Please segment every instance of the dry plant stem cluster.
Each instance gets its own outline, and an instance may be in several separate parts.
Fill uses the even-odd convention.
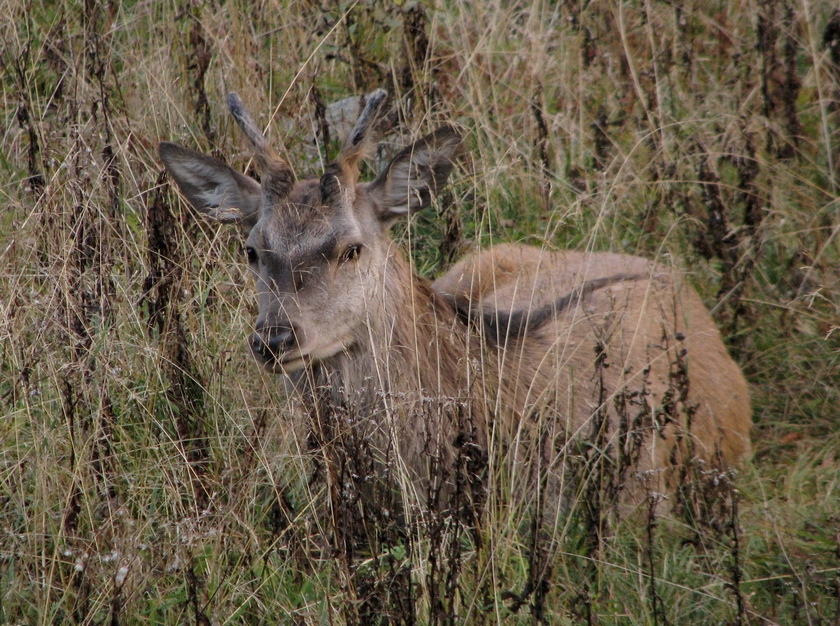
[[[838,622],[838,350],[840,14],[830,2],[491,2],[223,3],[22,3],[0,3],[0,80],[4,109],[0,157],[0,622],[16,624],[347,623],[376,613],[381,623],[653,623],[830,624]],[[705,464],[686,464],[667,500],[627,508],[614,494],[632,480],[636,424],[692,419],[693,353],[671,351],[673,408],[619,393],[608,406],[620,425],[613,438],[593,429],[580,432],[566,475],[562,510],[552,516],[542,489],[522,489],[549,480],[539,463],[520,468],[487,492],[480,525],[442,514],[395,523],[381,509],[332,501],[325,454],[274,375],[257,371],[245,345],[259,312],[236,228],[211,226],[172,190],[155,150],[166,139],[227,160],[236,171],[258,174],[223,104],[225,94],[236,90],[251,107],[257,126],[302,179],[336,157],[344,137],[331,116],[333,103],[383,87],[393,99],[373,165],[361,164],[361,180],[372,180],[399,147],[449,121],[463,126],[468,148],[447,192],[393,235],[414,272],[434,280],[469,249],[523,241],[542,248],[634,254],[681,270],[701,296],[750,383],[754,409],[753,458],[734,475]],[[336,467],[354,490],[368,468],[363,449]],[[621,367],[609,351],[593,384]],[[537,429],[528,444],[535,451],[552,439]],[[485,460],[497,478],[504,450]],[[365,443],[347,428],[344,449]],[[518,507],[505,504],[525,492],[535,496]],[[335,532],[344,519],[354,523],[344,538]]]

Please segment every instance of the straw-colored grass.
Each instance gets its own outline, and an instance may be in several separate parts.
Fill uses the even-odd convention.
[[[404,568],[414,585],[414,609],[381,621],[435,623],[670,624],[840,624],[840,396],[840,16],[831,2],[474,2],[174,2],[84,3],[0,1],[0,85],[4,105],[0,163],[0,624],[340,624],[353,620],[359,589],[348,576],[368,566],[371,579]],[[542,605],[531,597],[514,613],[511,593],[525,589],[532,553],[521,512],[490,506],[479,544],[465,531],[460,535],[459,572],[447,614],[429,604],[429,549],[422,534],[349,566],[330,551],[323,485],[317,481],[306,428],[277,378],[256,368],[245,346],[257,310],[237,231],[205,222],[172,191],[156,155],[157,142],[170,139],[223,157],[244,171],[249,158],[224,109],[224,94],[238,90],[275,146],[303,173],[318,170],[319,148],[334,154],[338,139],[317,147],[316,93],[326,104],[380,86],[387,88],[401,107],[395,130],[415,137],[450,119],[468,128],[468,155],[440,201],[397,235],[422,275],[434,278],[468,247],[506,240],[663,257],[683,268],[708,304],[754,392],[754,456],[733,478],[722,477],[702,514],[651,519],[645,510],[616,517],[595,532],[576,501],[552,534],[551,583]]]

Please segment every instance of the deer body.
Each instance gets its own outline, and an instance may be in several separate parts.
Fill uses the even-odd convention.
[[[697,294],[674,271],[638,257],[608,253],[548,252],[533,247],[502,245],[460,262],[434,284],[435,289],[458,303],[476,303],[485,310],[528,311],[536,317],[541,309],[550,311],[550,321],[496,348],[501,394],[511,413],[524,416],[550,408],[553,416],[565,416],[563,438],[583,434],[597,423],[596,413],[606,416],[606,431],[615,435],[623,410],[626,417],[651,412],[635,469],[665,471],[656,482],[663,491],[669,487],[670,471],[691,453],[708,462],[732,466],[749,453],[750,408],[748,387],[738,367],[728,355],[713,320]],[[677,363],[684,361],[688,378],[679,389]],[[572,298],[558,298],[557,294],[572,294]]]
[[[604,441],[635,438],[634,466],[640,470],[661,470],[656,486],[668,489],[670,468],[687,455],[732,465],[749,452],[750,407],[747,386],[698,295],[671,270],[637,257],[603,253],[553,253],[525,246],[503,245],[463,260],[432,285],[416,276],[389,236],[390,225],[407,214],[424,208],[447,180],[462,140],[447,126],[402,151],[373,183],[358,183],[358,159],[363,156],[368,133],[386,96],[375,92],[335,163],[320,178],[296,182],[287,163],[272,153],[234,93],[227,103],[252,145],[263,173],[261,185],[215,160],[173,144],[161,143],[161,159],[191,203],[213,219],[238,223],[248,236],[246,247],[259,292],[260,313],[250,342],[253,353],[264,366],[291,378],[312,417],[312,430],[336,485],[381,483],[401,487],[403,505],[445,501],[444,508],[480,502],[489,441],[499,441],[514,464],[533,453],[562,484],[564,446],[596,429]],[[368,459],[361,468],[353,455]],[[674,382],[687,370],[688,381]]]

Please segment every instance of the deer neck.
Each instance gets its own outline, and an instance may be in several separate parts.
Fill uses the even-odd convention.
[[[467,467],[466,481],[475,492],[474,501],[479,502],[486,435],[484,396],[480,392],[481,376],[473,364],[482,362],[479,345],[449,303],[437,296],[428,283],[413,274],[407,262],[397,252],[389,258],[376,301],[372,301],[365,330],[348,350],[313,365],[307,392],[313,446],[327,451],[327,458],[338,476],[349,467],[346,463],[362,463],[349,473],[365,477],[377,472],[386,482],[391,474],[395,451],[399,453],[398,467],[404,467],[418,501],[424,501],[435,480],[448,476],[437,497],[448,506],[456,490],[453,477]],[[377,470],[365,463],[375,458]],[[441,475],[434,467],[446,468]]]
[[[479,358],[477,342],[469,340],[469,333],[451,305],[434,292],[428,282],[413,273],[408,263],[397,250],[387,257],[381,281],[371,298],[365,323],[361,325],[353,344],[340,353],[316,363],[296,381],[305,391],[305,395],[314,394],[314,401],[350,408],[365,413],[380,411],[388,404],[403,406],[431,400],[464,401],[469,394],[470,380],[469,364]]]

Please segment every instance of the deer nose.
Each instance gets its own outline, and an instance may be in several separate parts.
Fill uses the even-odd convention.
[[[291,323],[275,325],[264,325],[257,323],[256,332],[251,335],[250,340],[252,351],[266,360],[274,360],[280,357],[284,353],[294,348],[297,343],[297,334],[295,328]]]

